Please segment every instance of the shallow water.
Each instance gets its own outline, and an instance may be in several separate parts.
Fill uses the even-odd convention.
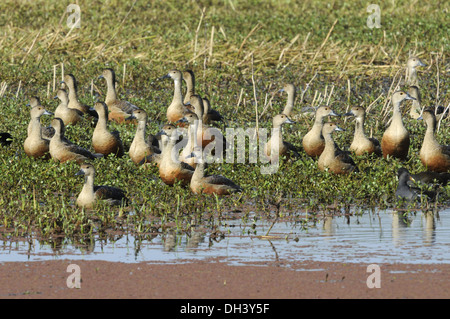
[[[209,258],[218,258],[232,264],[256,264],[267,261],[322,261],[368,263],[450,263],[450,209],[446,209],[435,215],[418,212],[410,215],[407,219],[402,218],[401,214],[390,211],[381,211],[374,213],[365,213],[360,216],[342,217],[330,217],[319,220],[314,227],[309,226],[305,231],[299,223],[283,222],[274,223],[259,221],[243,224],[241,219],[235,220],[227,220],[220,229],[226,233],[222,240],[213,240],[208,233],[193,233],[190,237],[167,234],[163,237],[159,235],[152,239],[139,241],[131,236],[124,236],[113,242],[98,241],[90,247],[76,247],[72,244],[64,245],[55,253],[48,244],[40,244],[38,240],[20,241],[0,241],[0,262],[15,261],[37,261],[61,259],[118,261],[131,263],[138,262],[184,262],[188,260],[201,260]]]

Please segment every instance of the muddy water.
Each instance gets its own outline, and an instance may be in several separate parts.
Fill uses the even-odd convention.
[[[281,261],[285,262],[306,260],[357,263],[450,263],[450,208],[435,214],[424,214],[420,212],[403,217],[401,213],[389,211],[381,211],[374,213],[365,213],[360,216],[342,217],[327,217],[319,219],[313,225],[309,224],[307,228],[298,223],[257,221],[227,220],[220,229],[225,236],[221,238],[212,238],[210,233],[194,232],[190,236],[170,234],[158,235],[151,239],[139,240],[131,236],[123,236],[114,241],[97,241],[88,247],[65,244],[55,253],[48,244],[40,244],[37,240],[19,241],[0,241],[0,262],[9,261],[36,261],[62,259],[79,260],[98,260],[128,262],[182,262],[210,258],[218,258],[232,264],[259,264],[265,261]]]

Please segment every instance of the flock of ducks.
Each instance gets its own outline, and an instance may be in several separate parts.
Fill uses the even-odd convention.
[[[214,124],[226,120],[217,110],[211,108],[209,100],[195,93],[195,74],[190,70],[185,71],[173,70],[161,78],[171,78],[174,83],[174,94],[166,114],[168,124],[164,125],[158,134],[146,136],[147,112],[127,101],[117,99],[115,74],[112,69],[104,69],[99,78],[106,80],[107,94],[104,102],[96,102],[93,109],[79,102],[75,77],[70,74],[64,76],[65,89],[58,89],[56,97],[60,102],[54,113],[47,111],[36,96],[30,99],[30,120],[27,137],[23,144],[25,152],[29,157],[51,159],[61,162],[75,161],[81,166],[77,175],[85,175],[84,185],[76,201],[77,206],[91,208],[97,200],[106,200],[112,204],[123,204],[128,201],[125,192],[119,188],[94,185],[95,170],[92,161],[99,157],[114,156],[121,157],[125,155],[125,149],[118,131],[110,131],[107,126],[110,120],[120,124],[131,123],[136,124],[136,133],[128,151],[129,158],[137,165],[157,165],[161,180],[169,186],[178,182],[189,187],[193,193],[225,195],[242,191],[241,187],[222,175],[206,175],[205,147],[209,145],[222,146],[215,149],[224,151],[218,156],[223,156],[227,148],[226,138]],[[295,123],[290,119],[295,101],[295,85],[289,84],[280,90],[287,93],[287,103],[282,113],[273,117],[271,137],[265,146],[264,153],[269,158],[284,156],[298,159],[302,151],[317,162],[318,169],[338,174],[347,174],[360,171],[351,155],[375,154],[373,156],[394,157],[404,161],[407,157],[410,145],[410,136],[402,121],[401,103],[407,100],[413,101],[409,115],[416,119],[423,119],[427,127],[420,152],[420,158],[427,171],[412,176],[405,167],[398,171],[399,183],[395,196],[409,200],[417,198],[422,193],[411,184],[411,180],[427,183],[436,182],[447,185],[450,173],[450,146],[439,145],[435,137],[436,115],[434,110],[422,109],[416,67],[425,65],[418,57],[411,57],[407,63],[408,92],[398,91],[391,96],[393,114],[389,127],[385,130],[380,143],[376,138],[365,136],[364,125],[366,113],[363,107],[355,106],[343,116],[355,117],[354,137],[348,151],[341,150],[333,139],[333,132],[344,130],[332,122],[325,122],[325,118],[341,116],[325,105],[316,108],[314,124],[302,140],[302,149],[284,141],[281,128],[285,124]],[[92,138],[92,152],[68,140],[64,133],[67,126],[76,125],[87,116],[94,119],[95,127]],[[50,127],[42,127],[40,119],[44,115],[54,115]],[[180,128],[187,129],[187,135],[180,136]],[[206,135],[209,130],[214,130],[219,134]],[[180,142],[183,146],[182,152],[176,147]],[[186,87],[185,95],[182,89],[184,80]],[[272,147],[273,143],[278,144],[277,148]],[[5,140],[11,140],[10,134]],[[272,152],[278,150],[277,155]]]

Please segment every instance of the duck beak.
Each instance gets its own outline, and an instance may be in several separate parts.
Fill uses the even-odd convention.
[[[408,93],[406,93],[406,98],[404,99],[411,100],[417,100],[417,99],[413,97]]]
[[[188,120],[184,117],[182,118],[176,122],[177,124],[180,123],[188,123]]]
[[[159,78],[161,80],[168,78],[170,78],[170,75],[168,74],[165,75]]]
[[[195,158],[196,157],[194,152],[192,152],[184,158],[188,159],[191,158]]]
[[[97,77],[99,78],[97,79],[100,79],[105,78],[103,77],[105,76],[101,75]]]
[[[283,87],[282,89],[281,89],[277,92],[281,93],[285,91]]]
[[[419,64],[417,65],[424,67],[428,66],[420,60],[419,59]]]
[[[159,136],[164,135],[168,136],[168,134],[164,131],[160,130],[162,131],[160,131],[154,136],[157,137],[161,137]]]
[[[423,119],[422,115],[418,117],[417,120],[423,120]]]
[[[54,96],[53,100],[54,99],[58,99],[58,96]]]
[[[50,112],[46,110],[45,110],[43,114],[44,115],[54,115],[54,113]]]
[[[328,115],[329,116],[337,116],[339,117],[342,116],[336,113],[332,110]]]
[[[136,117],[132,114],[125,119],[128,120],[136,119]]]
[[[75,175],[76,176],[80,175],[84,175],[85,173],[82,169],[78,171]]]
[[[287,124],[294,124],[297,122],[290,120],[292,119],[287,118],[285,122]]]
[[[28,107],[32,105],[29,103],[25,105]]]
[[[342,115],[345,116],[354,116],[354,114],[351,110],[350,112],[348,112]]]
[[[335,131],[345,131],[345,129],[343,129],[337,126],[335,129]]]

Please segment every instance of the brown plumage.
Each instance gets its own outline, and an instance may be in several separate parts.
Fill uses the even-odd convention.
[[[69,100],[68,105],[69,108],[77,109],[85,114],[89,115],[95,118],[99,118],[95,110],[90,108],[90,107],[80,102],[78,96],[78,87],[77,82],[74,75],[70,74],[65,74],[63,83],[67,86],[68,92],[68,96]]]
[[[102,102],[97,102],[94,106],[95,110],[98,115],[98,120],[95,128],[93,134],[92,141],[92,145],[95,152],[102,154],[105,156],[112,154],[118,157],[122,157],[124,154],[124,149],[123,144],[118,131],[114,131],[110,132],[107,127],[108,117],[108,108],[106,104]]]
[[[78,175],[84,175],[85,179],[84,184],[82,190],[77,198],[76,202],[77,206],[85,208],[92,208],[96,202],[100,200],[106,202],[111,205],[126,205],[128,201],[125,193],[122,189],[114,187],[108,186],[94,186],[95,170],[92,164],[84,164],[80,166],[80,171],[75,174]]]
[[[295,157],[299,158],[300,156],[296,147],[289,143],[283,140],[282,131],[282,125],[295,123],[294,121],[290,120],[288,116],[284,114],[278,114],[273,118],[272,125],[272,134],[270,138],[264,147],[264,153],[269,159],[274,160],[278,160],[280,156],[288,156],[293,154]],[[277,154],[272,154],[272,148],[274,148],[274,151],[277,151]]]
[[[365,112],[364,108],[358,106],[354,106],[348,113],[344,114],[344,116],[355,116],[355,130],[353,140],[350,146],[349,150],[354,153],[358,156],[365,154],[375,154],[378,156],[382,156],[381,146],[380,142],[374,138],[367,138],[364,132]]]
[[[182,73],[178,70],[172,70],[167,74],[161,78],[171,78],[174,82],[174,93],[173,98],[171,103],[167,109],[167,118],[170,123],[175,123],[184,117],[187,112],[191,110],[183,103],[182,92],[182,84],[183,78]]]
[[[40,119],[42,115],[53,115],[53,113],[49,112],[41,105],[37,105],[30,110],[31,121],[28,127],[28,135],[24,142],[24,150],[27,155],[31,157],[38,158],[43,157],[47,159],[50,158],[49,149],[50,140],[42,137],[42,130],[41,126]]]
[[[121,124],[122,123],[136,123],[130,117],[133,111],[139,109],[137,106],[125,100],[121,100],[117,98],[116,89],[116,79],[114,69],[108,68],[103,70],[102,75],[99,77],[105,79],[107,84],[107,93],[106,97],[105,102],[108,107],[109,111],[109,119]]]
[[[59,89],[57,92],[57,96],[55,96],[55,100],[57,97],[60,101],[60,102],[55,111],[55,117],[63,119],[64,125],[74,125],[83,120],[83,112],[77,109],[69,108],[68,105],[69,101],[67,92],[63,89]]]
[[[187,164],[183,162],[179,161],[179,147],[176,145],[179,140],[179,133],[174,125],[168,124],[163,127],[161,134],[165,134],[169,137],[168,141],[163,150],[161,154],[161,161],[159,167],[159,173],[161,178],[164,183],[168,185],[172,185],[180,180],[183,185],[188,185],[191,179],[194,172],[194,168]]]
[[[79,146],[74,144],[65,138],[64,133],[65,130],[63,121],[58,118],[54,118],[51,123],[52,127],[55,129],[55,133],[51,140],[50,139],[49,150],[50,154],[53,160],[58,161],[62,163],[73,160],[80,164],[87,160],[91,160],[104,156],[101,154],[94,154],[87,150]]]
[[[191,191],[195,194],[206,194],[229,195],[238,192],[242,191],[241,187],[236,184],[231,180],[220,175],[205,175],[205,167],[206,163],[203,157],[203,152],[197,148],[195,151],[191,153],[190,157],[194,157],[196,160],[196,167],[191,179],[190,183],[190,187]]]
[[[334,123],[325,123],[322,131],[325,141],[325,147],[318,160],[318,168],[322,171],[326,169],[336,174],[346,174],[359,171],[353,159],[349,156],[348,152],[341,151],[336,145],[332,137],[332,133],[335,131],[344,131],[340,128]]]
[[[322,106],[317,109],[315,115],[315,121],[311,129],[303,138],[302,143],[304,151],[312,158],[317,159],[325,148],[325,142],[324,138],[322,134],[323,123],[323,119],[327,116],[339,116],[328,106]]]
[[[42,138],[50,140],[54,134],[54,128],[50,126],[41,126],[41,130]],[[37,106],[39,106],[45,109],[42,105],[40,101],[39,97],[35,96],[30,98],[30,102],[26,105],[28,106],[32,106],[30,107],[33,108]],[[32,129],[33,121],[30,121],[27,131],[27,134],[30,135]]]
[[[132,161],[137,165],[143,164],[142,160],[146,159],[150,162],[159,165],[160,160],[160,156],[155,156],[161,153],[161,151],[157,145],[157,140],[154,138],[150,138],[153,143],[149,143],[149,140],[145,138],[145,133],[148,117],[146,112],[142,110],[134,110],[133,113],[133,117],[135,117],[138,122],[136,132],[133,140],[130,146],[129,151],[129,155]]]
[[[436,139],[435,135],[436,125],[436,119],[433,111],[427,109],[423,111],[422,117],[425,122],[427,127],[420,152],[420,157],[421,161],[425,167],[429,170],[437,172],[448,172],[450,169],[450,145],[440,145]]]
[[[400,103],[405,100],[409,99],[413,99],[409,94],[401,91],[396,91],[393,95],[391,99],[393,106],[393,114],[390,126],[386,129],[383,135],[381,143],[382,152],[385,159],[389,156],[397,158],[401,160],[405,160],[407,158],[409,149],[410,141],[409,133],[403,124],[402,117],[400,109]]]

